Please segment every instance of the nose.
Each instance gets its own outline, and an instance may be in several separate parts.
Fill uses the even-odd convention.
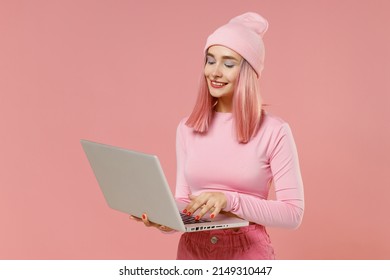
[[[220,65],[219,64],[215,64],[211,72],[212,77],[214,78],[218,78],[222,77],[222,72],[220,68]]]

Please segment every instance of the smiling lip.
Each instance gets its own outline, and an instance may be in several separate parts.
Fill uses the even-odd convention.
[[[225,86],[226,85],[228,84],[226,83],[225,83],[214,81],[210,81],[210,83],[211,87],[216,88],[221,88]]]

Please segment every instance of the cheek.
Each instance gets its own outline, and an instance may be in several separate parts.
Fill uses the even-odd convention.
[[[205,66],[204,69],[204,71],[203,72],[205,77],[209,76],[211,71],[210,72],[210,67]]]
[[[235,84],[238,80],[239,74],[239,72],[234,72],[236,73],[231,73],[228,78],[230,82]]]

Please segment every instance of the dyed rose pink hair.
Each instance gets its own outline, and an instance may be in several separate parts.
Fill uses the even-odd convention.
[[[259,81],[256,73],[246,60],[243,59],[238,80],[233,97],[233,107],[232,112],[235,123],[236,133],[237,139],[239,143],[247,143],[256,133],[260,125],[262,110],[262,103],[259,86]],[[187,126],[192,127],[197,133],[207,133],[208,129],[213,117],[214,107],[218,99],[210,95],[205,77],[202,75],[199,86],[198,96],[193,110],[186,123]]]

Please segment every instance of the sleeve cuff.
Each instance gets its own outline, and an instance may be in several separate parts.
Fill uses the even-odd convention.
[[[239,196],[237,192],[223,192],[225,195],[227,201],[226,202],[226,207],[222,210],[228,212],[232,212],[236,210],[237,210],[238,206],[239,198]]]

